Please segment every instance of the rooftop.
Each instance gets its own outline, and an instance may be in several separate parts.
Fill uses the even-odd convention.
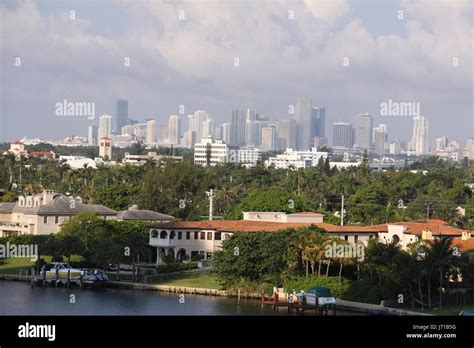
[[[123,220],[132,220],[155,221],[170,221],[174,220],[174,217],[169,215],[164,214],[149,210],[140,210],[135,204],[127,210],[121,211],[117,214],[117,218]]]

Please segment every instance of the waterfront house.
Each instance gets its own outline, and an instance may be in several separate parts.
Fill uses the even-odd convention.
[[[178,262],[190,257],[200,257],[204,259],[212,259],[214,252],[220,249],[223,241],[230,237],[233,233],[276,232],[289,228],[299,228],[314,225],[323,229],[332,236],[343,239],[351,244],[361,243],[366,245],[370,239],[375,238],[382,242],[395,244],[404,250],[412,243],[420,241],[430,241],[436,238],[452,237],[462,237],[470,240],[470,232],[449,226],[443,220],[431,220],[427,222],[396,222],[371,226],[351,225],[343,226],[323,223],[321,214],[313,213],[304,213],[288,214],[280,212],[244,212],[244,220],[178,221],[150,225],[149,245],[155,247],[157,251],[157,264],[161,263],[164,256],[174,256]]]
[[[25,196],[20,196],[17,202],[11,203],[4,203],[0,205],[0,237],[29,234],[38,235],[49,234],[58,232],[62,224],[70,220],[72,217],[81,212],[93,212],[105,219],[115,219],[117,212],[102,205],[88,204],[84,204],[80,198],[75,198],[56,193],[50,190],[44,190],[40,194]]]

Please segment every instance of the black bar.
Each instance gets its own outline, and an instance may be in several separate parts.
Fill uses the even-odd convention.
[[[220,345],[229,343],[240,344],[284,344],[292,347],[300,343],[339,345],[373,345],[382,346],[403,344],[409,346],[473,346],[474,340],[474,317],[420,317],[399,316],[395,317],[369,316],[364,317],[344,316],[335,317],[327,316],[294,316],[113,316],[0,316],[0,347],[38,345],[59,345],[64,346],[81,345],[85,346],[96,345],[111,345],[124,344],[136,346],[155,342],[159,345],[164,343],[173,344],[191,344]],[[55,325],[55,340],[51,342],[46,338],[18,338],[19,326],[27,323],[37,325]],[[456,338],[408,338],[406,334],[455,334]]]

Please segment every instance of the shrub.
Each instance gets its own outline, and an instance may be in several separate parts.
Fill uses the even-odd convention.
[[[292,279],[284,284],[284,288],[289,292],[293,292],[293,289],[298,292],[302,290],[306,291],[313,287],[325,287],[330,289],[333,296],[339,298],[343,298],[350,287],[351,283],[349,280],[342,278],[340,282],[338,277],[332,277],[321,276],[317,277],[310,277],[306,278],[302,277]]]

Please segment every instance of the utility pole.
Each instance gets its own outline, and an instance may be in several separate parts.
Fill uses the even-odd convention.
[[[344,195],[342,194],[341,210],[341,226],[345,225],[344,224]]]
[[[212,221],[213,219],[213,189],[210,189],[208,193],[209,197],[209,221]]]
[[[427,216],[426,214],[427,224],[429,221],[429,213],[431,205],[431,202],[428,202],[427,205]]]

